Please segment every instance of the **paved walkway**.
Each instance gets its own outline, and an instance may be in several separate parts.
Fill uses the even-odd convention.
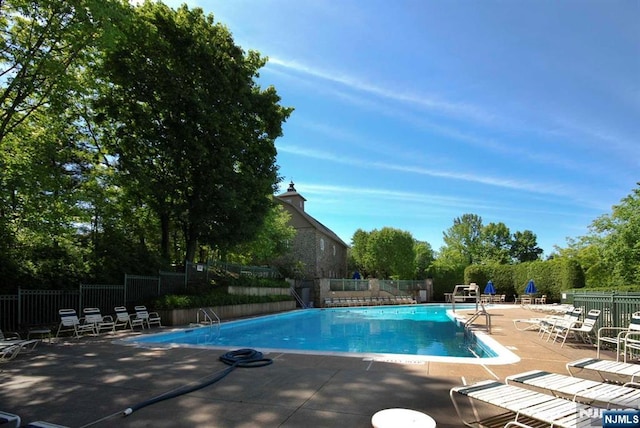
[[[218,360],[222,351],[181,348],[164,350],[148,349],[112,344],[113,335],[75,340],[70,339],[51,344],[43,342],[32,352],[0,365],[0,410],[19,415],[25,423],[41,420],[70,427],[252,427],[371,427],[371,416],[381,409],[395,407],[414,409],[432,415],[440,428],[462,426],[450,401],[448,391],[454,386],[486,379],[504,380],[506,376],[533,369],[566,373],[565,363],[585,357],[595,357],[595,347],[568,342],[564,347],[540,340],[535,332],[515,330],[512,320],[540,315],[527,309],[504,305],[492,309],[492,337],[522,358],[515,364],[489,366],[432,362],[420,364],[399,364],[365,361],[359,358],[271,353],[274,364],[260,368],[238,368],[217,383],[197,391],[143,408],[126,417],[121,412],[128,407],[184,385],[219,374],[229,367]],[[613,353],[604,353],[603,358],[615,358]],[[127,336],[132,333],[116,333]]]

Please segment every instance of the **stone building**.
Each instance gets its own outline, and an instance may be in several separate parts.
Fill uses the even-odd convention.
[[[276,196],[275,200],[279,202],[291,215],[290,224],[298,231],[290,249],[294,259],[302,262],[305,267],[305,279],[330,278],[345,278],[347,266],[347,244],[339,238],[336,234],[305,211],[305,198],[295,190],[294,183],[291,181],[286,192]]]

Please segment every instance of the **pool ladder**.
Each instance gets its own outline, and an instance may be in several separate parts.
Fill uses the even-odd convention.
[[[464,324],[465,332],[467,329],[471,329],[474,321],[479,318],[483,315],[485,316],[485,326],[489,334],[491,334],[491,316],[486,310],[484,306],[483,302],[480,302],[480,309],[475,312]]]
[[[290,287],[290,293],[295,299],[300,306],[304,309],[308,308],[309,307],[304,301],[301,297],[296,291],[293,287]]]
[[[199,308],[197,312],[196,318],[196,325],[208,325],[212,326],[216,323],[219,327],[221,322],[219,317],[217,315],[212,309],[208,308]],[[202,315],[202,321],[200,320]]]

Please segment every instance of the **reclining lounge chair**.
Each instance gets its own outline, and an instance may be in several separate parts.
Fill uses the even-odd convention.
[[[567,363],[566,367],[571,376],[575,376],[574,372],[591,372],[600,377],[603,381],[617,383],[640,382],[640,365],[628,363],[606,360],[595,358],[586,358]]]
[[[640,409],[640,384],[633,384],[617,385],[585,379],[581,379],[566,375],[547,372],[540,370],[531,371],[509,376],[505,380],[507,384],[515,383],[534,388],[550,394],[563,397],[574,401],[596,405],[600,407],[613,408],[627,408]]]
[[[464,425],[471,427],[498,426],[504,426],[508,424],[522,426],[539,426],[543,424],[555,427],[589,427],[595,420],[591,415],[597,415],[602,409],[556,397],[536,391],[511,385],[507,385],[493,380],[488,380],[469,385],[455,387],[450,390],[450,397],[458,415]],[[476,401],[476,404],[483,403],[482,412],[477,411],[480,406],[476,405],[470,410],[462,408],[458,400],[466,398]],[[493,409],[492,414],[485,418],[486,407]],[[495,415],[496,409],[502,413]]]
[[[19,346],[19,351],[32,351],[38,345],[38,340],[22,339],[18,333],[13,332],[5,334],[1,329],[0,331],[0,346],[6,346],[15,345]]]

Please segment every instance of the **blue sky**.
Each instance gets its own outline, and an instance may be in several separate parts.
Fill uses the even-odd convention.
[[[484,224],[503,221],[512,232],[530,230],[537,235],[539,245],[548,256],[555,245],[566,247],[566,238],[585,235],[591,222],[632,192],[640,178],[640,1],[605,0],[435,1],[424,0],[203,0],[186,2],[191,7],[200,7],[230,28],[236,42],[246,50],[255,49],[271,59],[260,75],[260,85],[275,85],[284,105],[295,108],[276,144],[283,192],[290,180],[307,200],[306,211],[338,234],[348,245],[356,229],[368,231],[385,227],[401,229],[439,250],[443,232],[452,226],[454,218],[470,213],[481,216]],[[185,1],[164,1],[174,8]]]

